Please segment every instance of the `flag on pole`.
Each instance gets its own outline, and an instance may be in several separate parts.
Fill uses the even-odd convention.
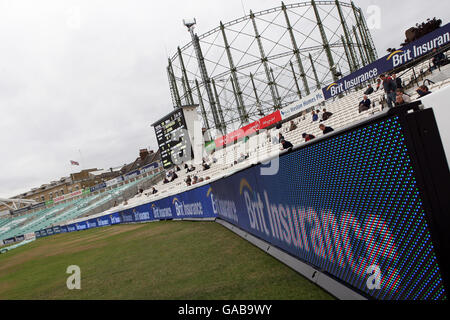
[[[71,160],[70,161],[71,165],[75,166],[79,166],[80,164],[78,162]]]

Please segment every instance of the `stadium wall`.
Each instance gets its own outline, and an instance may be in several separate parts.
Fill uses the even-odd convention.
[[[159,220],[190,219],[220,219],[256,239],[318,271],[354,292],[368,299],[389,300],[444,300],[448,298],[449,243],[447,214],[450,208],[448,193],[450,180],[448,168],[432,109],[418,111],[418,103],[396,108],[390,112],[313,141],[279,157],[279,171],[274,175],[260,175],[266,166],[260,164],[188,191],[130,209],[66,226],[44,230],[36,233],[37,238],[57,233],[77,231],[122,223],[135,223]],[[408,112],[412,107],[418,112]],[[329,289],[323,282],[322,287]]]

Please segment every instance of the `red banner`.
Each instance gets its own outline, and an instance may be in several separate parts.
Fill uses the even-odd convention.
[[[236,140],[238,140],[247,136],[251,135],[259,130],[264,129],[281,121],[282,119],[280,111],[279,110],[257,121],[237,130],[230,133],[215,140],[216,148],[218,148],[230,143],[232,143]]]

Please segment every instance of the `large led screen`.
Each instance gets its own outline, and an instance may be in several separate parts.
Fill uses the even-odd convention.
[[[446,299],[447,295],[420,190],[403,130],[398,117],[392,117],[302,148],[280,158],[279,170],[276,175],[260,175],[260,165],[212,183],[213,206],[219,217],[277,246],[370,298],[379,299]]]

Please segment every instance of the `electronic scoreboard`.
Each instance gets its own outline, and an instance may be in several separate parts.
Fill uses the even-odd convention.
[[[179,108],[160,120],[153,124],[155,131],[157,140],[161,154],[161,159],[164,169],[168,169],[183,161],[192,160],[188,157],[192,154],[192,147],[186,122],[185,113],[183,108]]]

